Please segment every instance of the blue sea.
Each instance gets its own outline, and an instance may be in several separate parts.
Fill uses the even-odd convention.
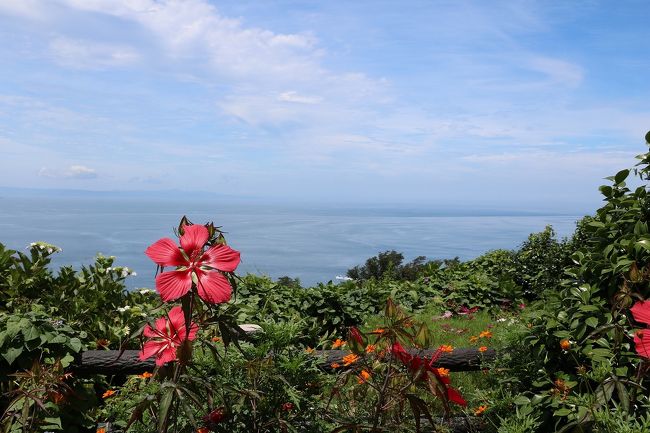
[[[409,260],[421,255],[430,259],[459,257],[464,260],[476,257],[489,250],[517,248],[531,233],[543,230],[546,225],[552,225],[560,237],[571,235],[580,215],[529,215],[513,212],[500,215],[498,211],[485,212],[420,209],[356,208],[341,206],[298,206],[246,203],[230,203],[226,200],[199,200],[171,201],[162,199],[69,197],[16,197],[0,196],[0,242],[10,248],[24,251],[31,241],[44,241],[60,247],[62,251],[54,256],[53,265],[71,265],[77,268],[92,263],[97,253],[116,256],[116,266],[127,266],[138,273],[127,280],[127,288],[152,287],[156,266],[143,254],[146,247],[162,237],[174,237],[172,231],[184,214],[195,223],[213,222],[224,230],[228,244],[241,252],[242,260],[238,273],[264,274],[276,278],[282,276],[298,277],[305,286],[336,279],[348,269],[385,250],[398,250]]]

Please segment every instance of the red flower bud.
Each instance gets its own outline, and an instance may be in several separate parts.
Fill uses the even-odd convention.
[[[218,424],[223,421],[226,417],[226,413],[225,408],[221,407],[215,409],[203,418],[204,422],[205,422],[211,426]]]
[[[363,338],[359,330],[355,327],[351,327],[349,330],[349,339],[354,341],[361,345],[363,344]]]
[[[287,412],[291,411],[294,407],[293,403],[289,402],[287,402],[282,405],[282,410]]]

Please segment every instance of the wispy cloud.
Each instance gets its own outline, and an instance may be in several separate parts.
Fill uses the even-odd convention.
[[[49,46],[51,54],[56,62],[63,66],[75,69],[99,69],[128,66],[134,63],[138,60],[139,56],[135,49],[129,46],[101,43],[85,40],[80,40],[63,37],[58,37],[51,41]]]
[[[83,165],[71,165],[66,169],[62,170],[52,169],[46,167],[42,167],[39,172],[38,175],[42,177],[51,178],[84,179],[94,179],[98,177],[96,170]]]
[[[187,172],[197,184],[223,186],[221,179],[230,178],[229,188],[273,194],[336,188],[351,196],[369,187],[418,197],[430,193],[427,185],[480,172],[498,179],[503,165],[525,180],[526,170],[537,173],[573,163],[582,174],[604,173],[633,153],[650,121],[647,84],[638,77],[649,61],[621,47],[613,54],[603,50],[604,39],[618,28],[600,8],[538,2],[413,1],[406,7],[398,3],[326,2],[308,7],[301,3],[241,1],[220,3],[206,0],[31,0],[23,2],[0,1],[0,37],[7,40],[0,48],[7,67],[0,90],[0,138],[21,144],[12,155],[22,154],[21,170],[33,165],[32,174],[45,166],[42,175],[68,182],[93,174],[69,168],[70,161],[84,161],[83,166],[128,188],[159,182],[160,188],[186,185]],[[586,43],[583,36],[596,27],[604,36]],[[635,41],[647,40],[647,30],[637,25]],[[30,158],[30,149],[48,150],[48,156]],[[607,60],[620,53],[628,63]],[[608,70],[611,62],[624,71]],[[582,158],[597,168],[578,163]]]
[[[288,91],[280,94],[277,98],[279,101],[286,102],[305,104],[315,104],[319,103],[322,99],[318,97],[302,95],[299,94],[295,91]]]

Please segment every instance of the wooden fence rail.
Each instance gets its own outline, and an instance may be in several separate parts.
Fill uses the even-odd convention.
[[[153,357],[144,361],[139,360],[139,350],[125,350],[120,356],[120,351],[112,350],[91,350],[80,353],[74,365],[74,371],[80,375],[100,374],[117,375],[139,374],[147,371],[151,371],[156,367]],[[435,367],[444,367],[453,372],[466,371],[475,371],[484,368],[486,364],[494,360],[497,353],[492,349],[482,352],[474,348],[457,348],[450,352],[444,352],[434,364]],[[335,363],[341,363],[342,357],[351,352],[342,350],[321,350],[313,352],[313,356],[321,357],[323,369],[331,369],[330,364]],[[423,350],[419,351],[409,350],[410,353],[429,358],[436,350]]]

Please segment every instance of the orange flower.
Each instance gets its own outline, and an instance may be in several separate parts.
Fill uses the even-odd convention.
[[[479,416],[480,415],[488,408],[487,405],[480,405],[474,412],[475,416]]]
[[[106,429],[104,427],[100,427],[96,429],[96,433],[106,433]]]
[[[366,347],[365,352],[368,353],[373,353],[375,351],[376,347],[376,345],[370,344]]]
[[[488,347],[486,346],[482,346],[478,348],[479,353],[480,352],[484,352],[488,350]]]
[[[209,433],[210,430],[206,427],[201,427],[197,429],[196,433]]]
[[[372,334],[381,334],[385,332],[385,329],[381,328],[377,328],[370,333]]]
[[[344,362],[344,366],[348,366],[356,362],[359,358],[359,356],[355,354],[350,354],[343,357],[342,360]]]
[[[340,364],[339,364],[335,362],[334,362],[330,364],[330,366],[332,369],[336,369],[340,367]]]
[[[311,354],[316,350],[308,346],[305,350],[305,351],[307,354]]]
[[[476,343],[478,339],[478,337],[476,336],[471,336],[469,340],[471,344],[472,343]]]
[[[442,367],[436,369],[439,375],[443,377],[445,377],[449,376],[450,370]]]
[[[333,349],[336,349],[341,347],[345,345],[346,345],[346,341],[342,340],[337,338],[334,342],[332,346]]]
[[[480,339],[481,338],[492,338],[493,335],[491,331],[487,330],[483,331],[479,334]]]
[[[212,337],[211,341],[213,342],[217,342],[221,341],[220,338],[215,336],[216,337]]]
[[[571,343],[569,340],[565,339],[563,339],[562,341],[561,339],[560,345],[561,349],[566,351],[570,349],[571,347]]]
[[[439,348],[440,351],[449,353],[453,351],[454,349],[452,345],[441,345]]]
[[[365,369],[361,371],[361,372],[358,376],[358,383],[365,383],[371,376],[371,374]]]
[[[153,374],[149,372],[145,372],[137,376],[140,378],[146,379],[154,376],[153,375]]]
[[[112,396],[118,392],[114,390],[107,390],[107,391],[103,393],[102,398],[106,399],[107,398]]]

